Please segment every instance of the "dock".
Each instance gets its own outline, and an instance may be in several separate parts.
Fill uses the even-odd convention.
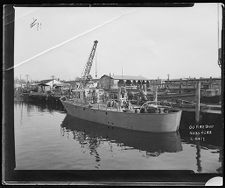
[[[200,112],[202,113],[217,114],[222,114],[221,107],[221,105],[203,105],[202,107],[201,105]],[[191,112],[195,112],[195,108],[193,107],[191,108],[190,106],[189,108],[185,107],[179,107],[179,109],[183,110],[181,111]]]
[[[23,97],[24,101],[35,102],[35,101],[47,103],[54,103],[61,104],[61,103],[60,99],[61,95],[53,94],[42,93],[36,92],[32,92],[30,93],[26,93],[22,94],[22,99]]]

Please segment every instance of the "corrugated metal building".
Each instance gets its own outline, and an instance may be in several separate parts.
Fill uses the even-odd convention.
[[[103,89],[110,89],[117,88],[121,86],[131,86],[129,87],[146,84],[147,86],[148,87],[150,83],[150,79],[148,79],[142,76],[138,76],[120,75],[103,75],[99,80],[99,87]]]

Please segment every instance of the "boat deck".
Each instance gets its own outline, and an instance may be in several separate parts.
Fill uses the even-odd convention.
[[[119,108],[111,107],[107,107],[107,105],[105,104],[91,104],[91,109],[95,109],[109,111],[122,111],[118,109]]]

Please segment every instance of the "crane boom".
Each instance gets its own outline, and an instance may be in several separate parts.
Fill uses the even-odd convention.
[[[85,66],[85,68],[81,77],[83,81],[87,82],[86,81],[90,78],[90,73],[93,61],[93,59],[95,55],[96,50],[98,41],[96,40],[95,39],[94,44],[91,51],[90,55],[87,62]]]

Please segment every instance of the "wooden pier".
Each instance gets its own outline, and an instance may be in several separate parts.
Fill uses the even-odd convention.
[[[52,94],[42,93],[37,92],[33,92],[31,93],[24,93],[22,96],[23,100],[26,101],[33,102],[31,101],[37,102],[52,103],[54,103],[61,104],[61,103],[60,99],[61,95]]]
[[[201,99],[201,95],[200,91],[201,87],[201,82],[197,82],[196,85],[195,102],[192,102],[180,99],[177,99],[177,104],[171,105],[173,106],[179,109],[180,109],[185,112],[191,112],[195,113],[195,121],[198,122],[200,121],[200,115],[201,113],[212,114],[212,115],[215,114],[221,115],[222,113],[221,105],[217,104],[204,104],[200,103]]]
[[[221,109],[221,105],[204,105],[200,107],[200,112],[203,113],[218,114],[222,114]],[[193,106],[192,108],[190,107],[180,107],[178,108],[184,111],[191,112],[195,112],[196,110]]]

